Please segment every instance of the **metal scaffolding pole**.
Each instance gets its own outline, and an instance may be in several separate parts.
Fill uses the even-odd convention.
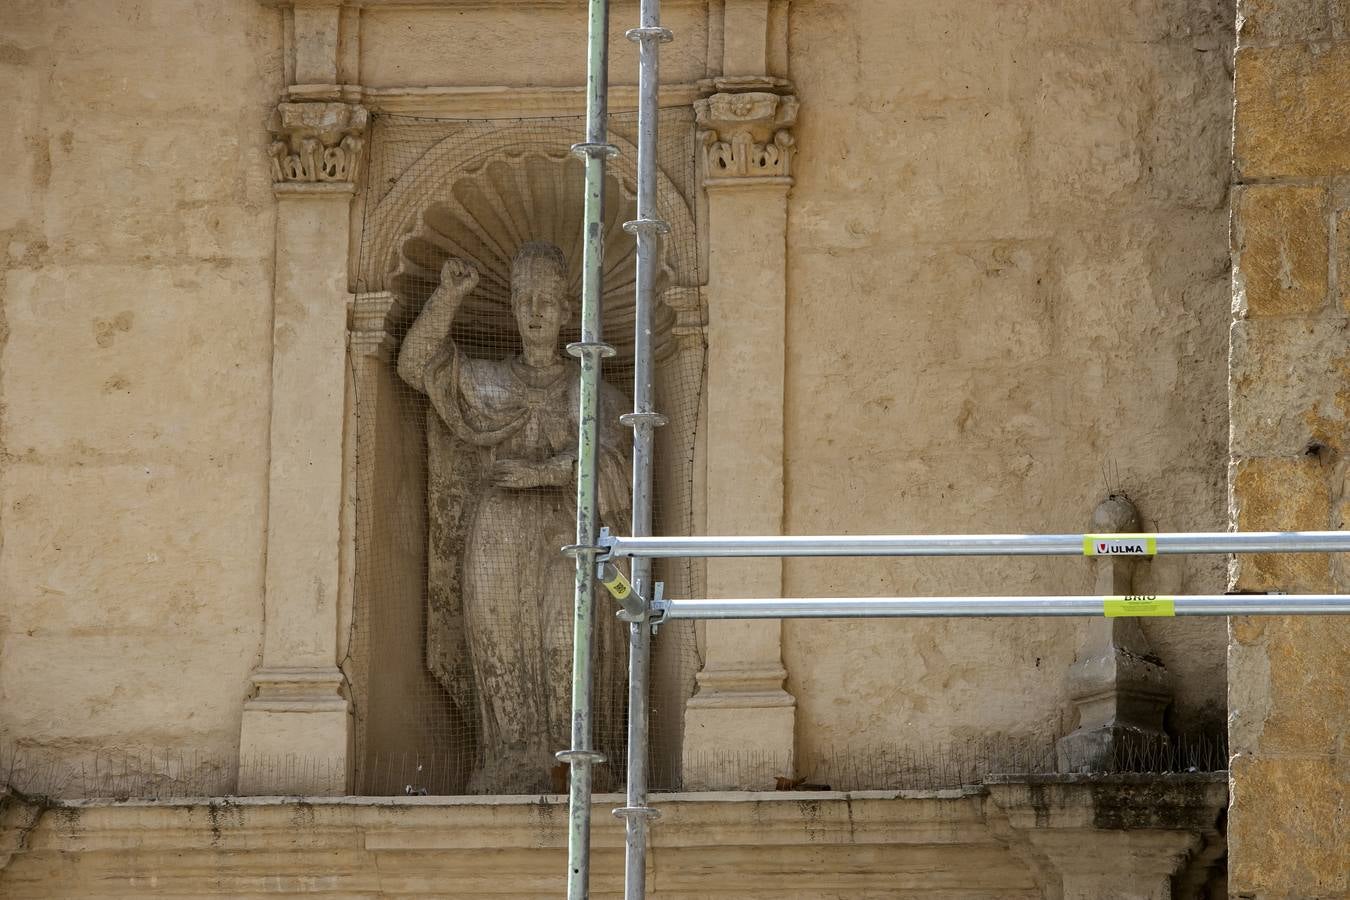
[[[653,619],[661,621],[682,620],[790,618],[1104,616],[1112,617],[1284,615],[1350,614],[1350,595],[1322,594],[1292,595],[1269,594],[1259,595],[1095,596],[994,596],[986,597],[695,599],[662,600],[654,604]]]
[[[659,263],[660,236],[670,229],[657,213],[657,181],[659,46],[673,36],[660,25],[659,0],[640,0],[639,26],[625,33],[639,48],[639,79],[636,219],[624,224],[625,230],[636,235],[636,263],[633,412],[620,418],[633,429],[632,514],[631,535],[644,537],[652,534],[653,430],[667,421],[653,409],[654,381],[652,343],[652,314]],[[648,699],[651,631],[648,621],[649,602],[653,594],[651,559],[632,560],[632,587],[638,606],[636,617],[630,609],[626,804],[613,812],[625,821],[625,900],[642,900],[645,896],[648,823],[658,815],[647,804]]]
[[[589,896],[590,837],[593,764],[605,758],[592,748],[592,667],[598,526],[596,476],[601,358],[614,355],[614,350],[601,341],[605,162],[618,151],[607,143],[608,0],[590,0],[588,23],[587,117],[585,142],[573,146],[573,152],[585,158],[584,248],[580,342],[568,345],[568,352],[580,359],[579,428],[577,463],[577,543],[569,549],[576,557],[574,608],[571,748],[556,755],[570,765],[568,852],[568,900],[586,900]]]
[[[654,558],[885,556],[1005,556],[1032,555],[1127,556],[1292,552],[1350,552],[1350,531],[1311,531],[1303,532],[1242,532],[1123,534],[1051,534],[786,536],[606,537],[606,549],[611,557]]]

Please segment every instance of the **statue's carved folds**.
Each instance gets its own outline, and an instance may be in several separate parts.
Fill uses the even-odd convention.
[[[477,286],[478,273],[470,263],[453,257],[443,264],[440,283],[403,339],[397,370],[405,382],[428,397],[428,492],[432,629],[439,629],[442,644],[428,661],[466,720],[475,725],[477,749],[467,789],[474,793],[534,793],[560,789],[553,753],[570,745],[570,700],[574,564],[559,549],[574,542],[576,517],[574,484],[578,405],[578,363],[558,353],[559,334],[571,314],[565,257],[552,243],[525,242],[511,265],[511,306],[522,350],[503,359],[469,355],[450,338],[460,302]],[[625,685],[623,629],[597,598],[595,705],[596,746],[613,760],[621,758]],[[628,436],[616,422],[627,401],[618,389],[602,386],[598,472],[601,522],[623,528],[629,520]]]

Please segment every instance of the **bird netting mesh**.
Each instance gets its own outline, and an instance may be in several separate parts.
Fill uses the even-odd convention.
[[[578,365],[562,348],[578,338],[582,242],[583,164],[568,151],[584,132],[582,117],[470,121],[381,116],[372,123],[368,173],[362,197],[354,340],[369,323],[380,336],[353,354],[355,552],[352,623],[346,662],[356,717],[354,783],[356,793],[511,794],[564,791],[567,771],[552,756],[569,745],[574,564],[560,548],[574,542]],[[685,534],[693,531],[695,445],[705,357],[699,254],[692,206],[694,130],[688,109],[661,113],[658,210],[672,227],[662,244],[653,337],[658,409],[670,422],[657,433],[654,513],[656,533]],[[618,350],[604,368],[599,464],[601,524],[626,534],[630,526],[631,432],[617,420],[632,407],[635,241],[621,226],[635,218],[635,114],[610,116],[611,135],[622,154],[609,164],[606,181],[603,338]],[[698,667],[692,628],[663,628],[653,645],[651,764],[653,788],[677,788],[682,713]],[[626,625],[615,618],[616,604],[598,593],[595,641],[595,746],[609,758],[596,774],[599,791],[622,786],[626,719]],[[674,560],[655,571],[671,590],[689,596],[697,569]]]

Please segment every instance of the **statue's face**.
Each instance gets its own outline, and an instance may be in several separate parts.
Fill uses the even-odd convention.
[[[519,262],[512,270],[511,296],[512,308],[522,340],[526,345],[555,347],[562,327],[568,315],[565,278],[553,263],[546,259],[527,259]]]

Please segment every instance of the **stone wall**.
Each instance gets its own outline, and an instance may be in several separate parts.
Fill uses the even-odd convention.
[[[1240,530],[1345,528],[1350,357],[1350,282],[1346,282],[1350,252],[1350,148],[1345,85],[1350,75],[1350,20],[1343,4],[1269,1],[1241,3],[1236,61],[1235,161],[1232,243],[1235,265],[1230,371],[1231,437],[1230,498],[1232,519]],[[1236,898],[1350,897],[1350,861],[1345,799],[1350,788],[1350,622],[1329,618],[1231,619],[1229,655],[1230,747],[1231,751],[1230,886]],[[1242,557],[1232,573],[1234,588],[1249,591],[1317,592],[1350,590],[1350,577],[1340,556]]]
[[[3,322],[0,385],[3,474],[0,479],[0,746],[18,742],[49,757],[83,759],[90,748],[175,747],[226,758],[238,748],[241,700],[260,649],[266,487],[274,203],[265,153],[265,125],[280,88],[280,17],[254,0],[145,0],[61,4],[15,0],[0,10],[0,73],[9,117],[1,137],[5,174],[0,181],[0,312]]]
[[[801,102],[786,243],[786,364],[782,384],[783,529],[796,532],[1081,531],[1107,488],[1131,494],[1152,529],[1216,528],[1223,519],[1224,372],[1230,8],[1219,0],[1029,4],[804,0],[791,6],[785,59],[771,40],[759,69],[790,74]],[[0,384],[4,462],[0,564],[0,742],[18,741],[75,759],[93,747],[187,747],[225,757],[236,750],[248,675],[259,663],[266,534],[275,201],[269,188],[267,118],[286,84],[281,12],[252,0],[221,3],[124,0],[95,5],[8,4],[0,62],[12,104],[0,220],[6,239]],[[1081,627],[1024,621],[785,625],[783,651],[805,773],[831,746],[945,742],[993,732],[1051,733],[1073,727],[1064,686]],[[429,81],[472,95],[550,103],[581,81],[579,14],[554,31],[567,4],[546,3],[539,19],[522,4],[409,7],[373,2],[361,15],[364,45],[354,64],[338,46],[339,68],[376,90],[367,99],[408,110]],[[1090,591],[1094,575],[1081,559],[957,564],[790,562],[782,583],[788,595]],[[1147,623],[1150,641],[1176,677],[1180,724],[1190,726],[1222,718],[1223,631],[1216,622]],[[671,2],[668,78],[686,89],[743,53],[701,2]],[[1202,591],[1222,583],[1217,561],[1170,558],[1142,566],[1138,590]],[[632,48],[615,38],[615,80],[631,82]],[[632,3],[615,9],[615,33],[632,17]]]
[[[796,181],[790,200],[785,528],[795,533],[1074,532],[1088,529],[1092,509],[1110,487],[1134,498],[1150,530],[1222,529],[1224,518],[1224,331],[1228,313],[1227,203],[1232,9],[1226,2],[959,3],[819,1],[793,5],[789,62],[801,100]],[[785,627],[784,658],[799,709],[797,731],[804,774],[832,748],[882,742],[947,742],[991,731],[1048,732],[1072,727],[1063,681],[1085,625],[1072,621],[790,622]],[[788,561],[784,583],[789,595],[1092,593],[1094,576],[1084,560]],[[1192,728],[1223,721],[1224,627],[1218,620],[1145,620],[1146,635],[1175,678],[1179,724]],[[1213,557],[1164,557],[1141,569],[1134,588],[1163,594],[1220,590],[1223,565]]]

